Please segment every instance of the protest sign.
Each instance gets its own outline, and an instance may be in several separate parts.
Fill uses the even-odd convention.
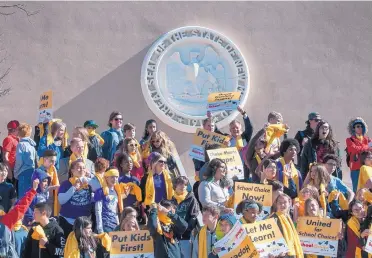
[[[204,147],[203,147],[206,143],[211,144],[217,144],[221,146],[221,147],[225,146],[224,142],[227,141],[228,137],[223,135],[212,132],[210,132],[206,130],[198,128],[193,138],[193,144],[191,145],[191,149],[189,153],[190,156],[195,159],[202,161],[204,161]]]
[[[367,241],[365,245],[365,249],[364,250],[369,253],[372,254],[372,234],[370,233],[370,234],[367,239]],[[369,230],[370,230],[370,232],[372,232],[372,225]]]
[[[259,257],[257,251],[248,235],[246,231],[242,226],[242,224],[238,221],[228,233],[224,237],[214,244],[214,248],[218,248],[222,249],[218,253],[218,257],[223,258],[236,258],[240,257],[244,258],[248,257],[252,258]]]
[[[53,117],[53,107],[52,96],[53,94],[51,90],[44,92],[40,95],[40,96],[38,112],[38,123],[44,123],[50,121]]]
[[[235,182],[234,201],[234,209],[242,200],[249,199],[259,202],[263,205],[263,211],[258,215],[258,220],[262,220],[262,219],[270,214],[272,205],[272,185],[257,184],[240,182]]]
[[[213,112],[211,111],[232,110],[236,110],[240,102],[240,100],[241,92],[215,92],[217,93],[212,93],[208,95],[208,99],[207,110]]]
[[[267,257],[270,255],[277,256],[283,253],[288,253],[288,248],[281,232],[275,220],[272,218],[265,220],[261,221],[250,224],[244,224],[243,226],[246,230],[249,236],[258,252],[260,257]]]
[[[338,235],[341,230],[341,221],[337,219],[330,219],[314,217],[299,217],[297,225],[297,231],[300,239],[301,245],[305,254],[310,254],[337,257],[338,241]]]
[[[208,155],[210,160],[217,158],[221,159],[222,160],[226,163],[227,169],[227,174],[229,178],[240,179],[244,179],[244,171],[242,161],[238,151],[236,147],[230,147],[228,148],[217,149],[211,150],[207,150]]]
[[[112,244],[110,254],[110,258],[121,257],[134,258],[138,257],[145,258],[154,258],[154,251],[153,240],[148,230],[141,230],[139,231],[128,231],[110,232],[109,234],[112,240]]]

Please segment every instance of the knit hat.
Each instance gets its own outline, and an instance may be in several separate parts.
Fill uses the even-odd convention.
[[[98,128],[99,127],[95,121],[93,120],[87,120],[84,124],[85,129],[87,127],[91,127]]]
[[[219,221],[223,221],[222,220],[226,221],[230,223],[231,227],[233,227],[237,221],[236,217],[232,214],[223,214],[222,216],[221,214]]]
[[[7,129],[9,130],[13,129],[17,129],[18,128],[20,124],[19,121],[15,120],[10,121],[7,125]]]
[[[321,116],[320,115],[318,112],[313,112],[308,115],[308,120],[315,120],[316,119],[321,120]]]
[[[115,169],[110,169],[105,172],[104,175],[106,177],[114,176],[119,177],[119,172],[118,170],[114,168]]]

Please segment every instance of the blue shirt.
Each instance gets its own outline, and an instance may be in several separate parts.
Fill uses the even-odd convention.
[[[167,195],[166,194],[166,188],[165,181],[163,173],[159,174],[154,173],[153,178],[155,194],[155,203],[159,203],[161,200],[166,199]]]
[[[331,175],[330,177],[330,181],[327,187],[327,191],[330,193],[331,191],[336,190],[342,192],[344,195],[348,193],[348,189],[346,185],[338,178]]]
[[[130,176],[126,175],[124,175],[120,177],[118,181],[120,182],[118,183],[131,183],[129,182],[135,183],[138,187],[140,184],[139,179],[131,175]],[[136,201],[136,196],[132,194],[129,194],[128,197],[123,200],[124,207],[133,206]]]
[[[118,130],[111,128],[109,130],[105,131],[100,136],[104,139],[104,143],[102,147],[102,157],[110,161],[110,163],[113,161],[114,155],[116,151],[117,146],[122,139],[123,141],[123,132],[120,130]]]

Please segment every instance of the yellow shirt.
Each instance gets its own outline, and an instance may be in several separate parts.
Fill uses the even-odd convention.
[[[357,190],[358,190],[365,187],[364,186],[370,178],[371,180],[372,178],[372,167],[364,165],[360,168],[360,170],[358,184]]]

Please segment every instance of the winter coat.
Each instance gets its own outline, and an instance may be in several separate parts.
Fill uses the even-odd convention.
[[[17,146],[16,151],[16,161],[14,169],[14,176],[17,180],[20,174],[26,170],[35,169],[36,164],[37,160],[37,155],[36,150],[35,148],[36,144],[31,138],[27,137],[21,139]]]
[[[47,134],[40,139],[37,151],[39,157],[43,157],[44,152],[47,150],[52,150],[56,152],[57,154],[57,158],[55,164],[56,169],[58,170],[59,168],[60,158],[61,160],[64,156],[63,151],[64,153],[62,146],[58,146],[54,143],[47,145]]]

